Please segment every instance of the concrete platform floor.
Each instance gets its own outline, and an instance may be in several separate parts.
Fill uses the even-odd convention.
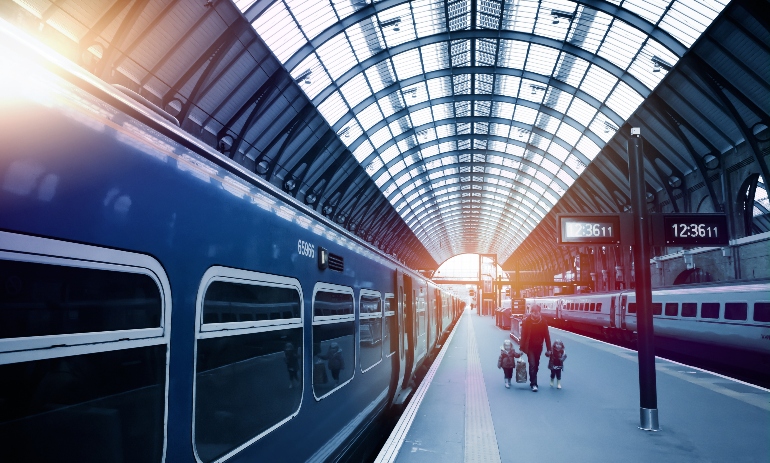
[[[656,359],[660,433],[639,430],[639,399],[637,353],[550,327],[552,339],[563,339],[568,356],[560,390],[549,387],[548,359],[543,355],[538,379],[540,390],[534,394],[527,384],[513,384],[511,389],[504,388],[502,371],[496,367],[499,350],[508,333],[495,327],[493,317],[480,317],[473,312],[466,312],[455,332],[421,400],[412,400],[419,407],[407,410],[377,461],[418,462],[587,462],[749,462],[770,463],[770,391],[661,359]]]

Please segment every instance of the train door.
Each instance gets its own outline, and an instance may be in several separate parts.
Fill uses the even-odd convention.
[[[439,302],[439,298],[437,294],[437,290],[428,287],[428,291],[430,303],[429,324],[429,349],[431,349],[435,346],[437,335],[439,331],[439,320],[440,320],[438,312]]]
[[[402,326],[403,328],[402,343],[404,354],[404,368],[402,378],[402,387],[407,388],[414,363],[415,337],[415,301],[413,283],[412,278],[408,275],[401,274],[403,279],[403,285],[400,293],[403,310]]]
[[[399,379],[403,373],[402,368],[403,363],[400,351],[400,343],[401,335],[399,330],[400,318],[396,296],[399,286],[396,282],[395,289],[396,293],[385,293],[385,298],[383,326],[383,333],[388,335],[382,335],[385,360],[390,360],[391,364],[391,373],[388,396],[388,403],[392,401],[398,389]]]
[[[621,297],[620,314],[620,326],[623,330],[627,329],[626,324],[626,318],[627,302],[628,296],[626,295],[622,295]]]
[[[616,300],[617,296],[613,295],[610,298],[610,328],[617,328],[615,316],[616,318]]]
[[[413,280],[414,288],[413,287],[415,318],[414,324],[416,331],[414,347],[415,346],[414,368],[418,367],[421,362],[427,354],[428,338],[427,332],[428,322],[428,304],[429,296],[427,293],[427,287],[422,280]]]

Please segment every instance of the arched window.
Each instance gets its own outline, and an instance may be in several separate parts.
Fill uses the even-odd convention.
[[[738,201],[738,210],[742,215],[745,236],[770,231],[770,203],[768,196],[767,188],[763,178],[760,174],[751,174],[744,182],[739,190]]]
[[[762,233],[770,230],[770,201],[768,198],[768,190],[761,174],[758,178],[757,184],[754,196],[754,201],[752,214],[753,230],[754,233]]]
[[[684,285],[698,283],[708,282],[713,281],[712,275],[708,272],[700,268],[692,268],[694,269],[689,269],[682,272],[676,277],[673,283],[675,285]]]

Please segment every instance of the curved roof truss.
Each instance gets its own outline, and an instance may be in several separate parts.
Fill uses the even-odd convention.
[[[625,0],[614,2],[591,0],[576,2],[561,0],[387,0],[370,4],[367,0],[281,0],[257,2],[236,1],[247,18],[401,216],[439,263],[460,252],[495,253],[504,262],[542,219],[725,6],[723,0]]]

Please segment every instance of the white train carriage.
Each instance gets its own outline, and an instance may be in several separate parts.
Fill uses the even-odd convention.
[[[770,282],[699,285],[687,287],[655,289],[652,294],[652,305],[655,335],[661,337],[770,354]],[[526,299],[528,312],[535,303],[541,306],[542,312],[551,325],[599,333],[608,338],[632,340],[637,330],[637,317],[636,296],[633,290],[607,293],[579,294]]]

